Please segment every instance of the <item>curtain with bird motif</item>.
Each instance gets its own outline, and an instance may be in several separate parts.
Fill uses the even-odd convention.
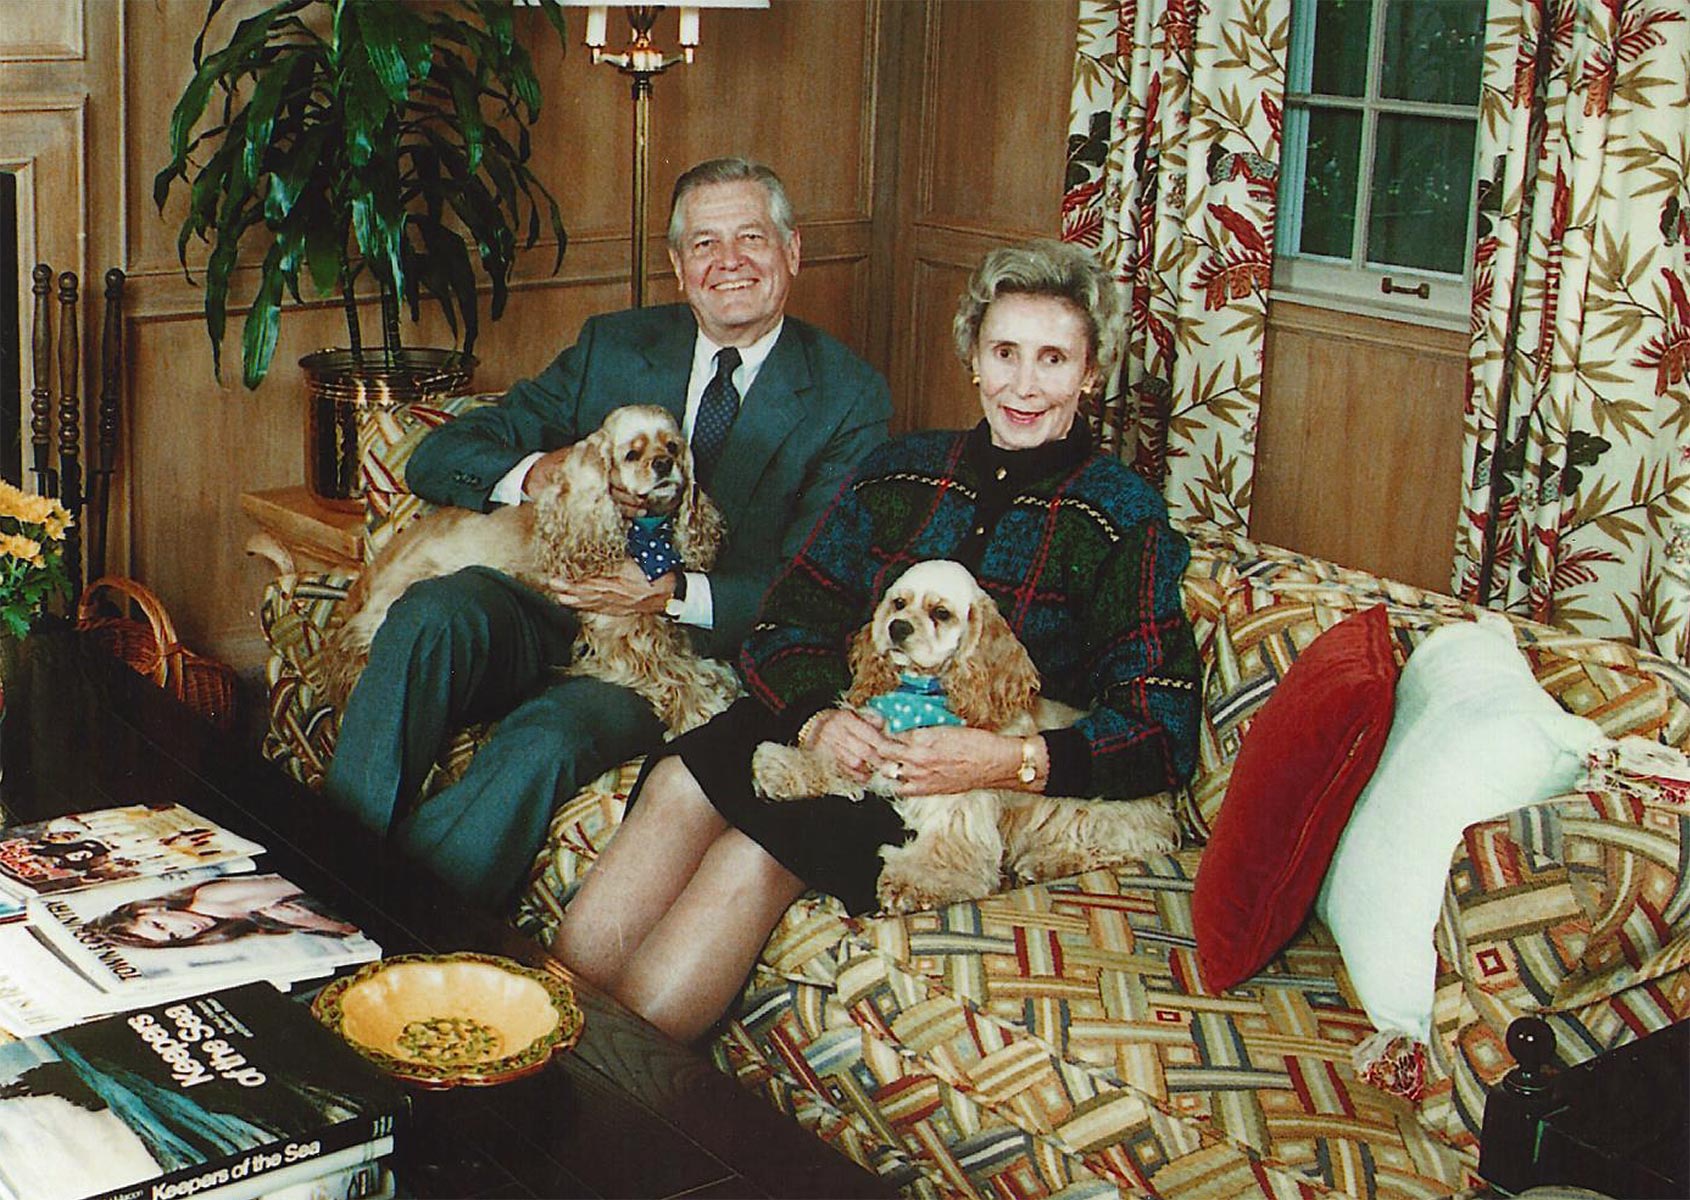
[[[1118,395],[1097,414],[1106,440],[1162,490],[1174,515],[1208,522],[1242,533],[1248,529],[1270,281],[1290,0],[1081,0],[1064,211],[1064,238],[1092,247],[1130,290],[1130,324]]]
[[[1480,233],[1476,249],[1465,451],[1465,493],[1456,549],[1454,587],[1464,598],[1598,636],[1615,637],[1682,661],[1690,654],[1690,134],[1690,11],[1682,0],[1489,0],[1478,154]]]

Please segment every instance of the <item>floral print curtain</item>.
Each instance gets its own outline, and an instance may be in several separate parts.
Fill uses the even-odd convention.
[[[1476,250],[1465,454],[1467,476],[1453,581],[1465,598],[1593,635],[1615,637],[1683,661],[1690,652],[1690,132],[1690,11],[1682,0],[1489,0],[1479,140],[1480,236]]]
[[[1118,398],[1101,415],[1109,437],[1164,494],[1174,515],[1202,520],[1242,533],[1248,529],[1273,236],[1290,0],[1081,0],[1063,237],[1093,247],[1130,289],[1132,315]]]

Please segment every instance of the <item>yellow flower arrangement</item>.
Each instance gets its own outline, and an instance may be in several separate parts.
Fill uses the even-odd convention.
[[[72,517],[56,499],[27,493],[0,480],[0,629],[19,637],[26,635],[49,601],[68,592],[69,581],[64,566],[64,538]]]

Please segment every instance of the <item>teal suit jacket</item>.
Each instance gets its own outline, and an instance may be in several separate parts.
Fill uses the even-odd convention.
[[[886,438],[891,408],[888,388],[881,375],[831,336],[788,315],[780,337],[749,390],[722,453],[710,490],[728,525],[726,549],[709,575],[715,628],[702,632],[703,651],[732,660],[755,617],[763,593],[779,567],[794,555],[860,459]],[[590,317],[577,340],[538,376],[514,384],[500,404],[469,412],[430,434],[418,447],[407,466],[407,485],[430,501],[479,510],[489,509],[491,488],[528,453],[566,447],[595,430],[611,410],[628,404],[659,404],[682,421],[697,327],[691,309],[681,304]]]

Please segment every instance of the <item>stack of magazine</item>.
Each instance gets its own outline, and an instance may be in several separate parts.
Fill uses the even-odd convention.
[[[18,1037],[47,1033],[103,1016],[260,980],[283,987],[381,957],[379,945],[279,874],[258,871],[254,859],[263,849],[179,805],[118,807],[0,829],[0,1028]]]

